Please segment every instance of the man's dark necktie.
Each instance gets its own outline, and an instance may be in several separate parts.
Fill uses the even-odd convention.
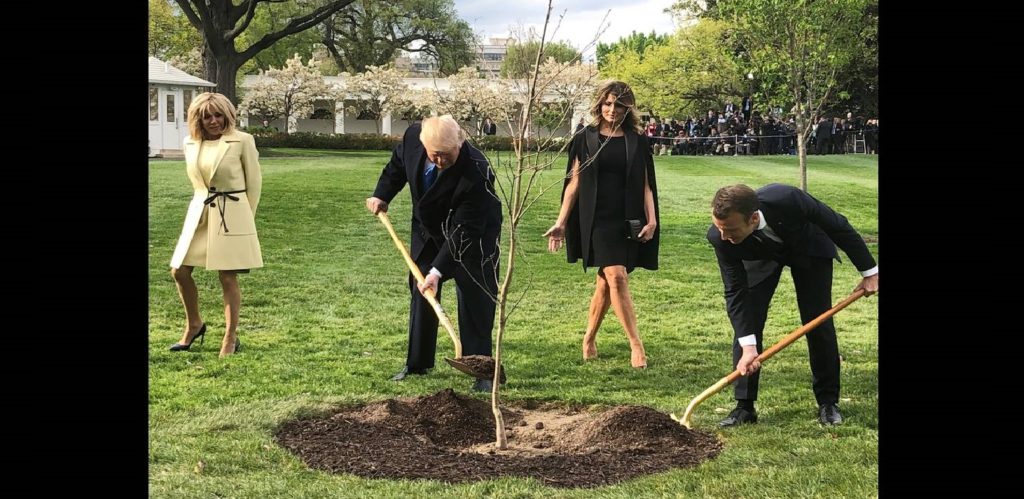
[[[780,264],[772,258],[782,252],[783,244],[770,238],[761,230],[755,230],[748,238],[754,245],[755,253],[762,256],[756,260],[744,260],[743,262],[747,275],[749,287],[754,287],[778,269]]]
[[[750,236],[762,249],[774,255],[778,253],[782,250],[783,244],[767,236],[763,230],[756,230]]]
[[[437,170],[436,165],[430,163],[427,167],[424,173],[423,184],[424,192],[430,189],[436,179],[437,175]]]

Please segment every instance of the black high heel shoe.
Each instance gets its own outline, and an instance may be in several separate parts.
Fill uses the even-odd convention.
[[[242,346],[240,341],[236,336],[236,339],[233,352],[231,354],[227,354],[221,353],[219,357],[223,358],[240,352]]]
[[[196,339],[200,339],[200,345],[204,343],[206,328],[205,322],[200,329],[188,344],[184,344],[176,343],[170,347],[170,351],[188,351]]]

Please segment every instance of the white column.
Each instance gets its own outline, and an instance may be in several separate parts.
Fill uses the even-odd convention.
[[[345,112],[344,99],[339,99],[341,100],[336,100],[335,109],[335,119],[334,134],[345,134],[344,125]]]
[[[391,135],[392,123],[392,114],[390,112],[383,114],[382,121],[382,126],[381,130],[383,135]]]
[[[287,118],[287,127],[288,133],[295,133],[297,130],[297,120],[294,115]]]

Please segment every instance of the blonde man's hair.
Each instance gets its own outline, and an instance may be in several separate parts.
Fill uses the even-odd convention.
[[[419,137],[424,146],[431,146],[446,150],[450,150],[460,148],[465,139],[465,134],[458,122],[450,115],[444,115],[436,117],[430,117],[423,120],[421,131]]]
[[[187,112],[189,130],[192,140],[203,140],[202,125],[202,118],[206,115],[211,115],[218,112],[225,116],[225,124],[221,134],[227,134],[234,131],[237,118],[237,112],[234,106],[227,97],[219,93],[207,92],[200,94],[194,98]]]

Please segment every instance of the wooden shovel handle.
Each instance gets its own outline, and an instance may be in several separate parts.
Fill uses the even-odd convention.
[[[861,288],[855,291],[844,300],[811,321],[796,329],[774,345],[760,354],[757,358],[757,361],[762,363],[772,357],[779,351],[786,347],[833,316],[836,313],[845,308],[865,294],[865,290]],[[735,373],[738,378],[738,369]]]
[[[394,229],[386,212],[382,211],[376,215],[389,233],[393,241],[403,257],[408,267],[419,284],[425,283],[425,278]],[[439,320],[447,331],[454,344],[455,350],[455,358],[462,358],[462,344],[451,322],[446,315],[436,297],[432,288],[428,288],[424,295],[428,302],[434,310]]]
[[[815,328],[835,314],[864,295],[866,291],[862,288],[856,290],[844,300],[811,321],[796,329],[774,345],[760,354],[757,358],[758,362],[762,363],[807,333]],[[736,369],[700,394],[689,403],[683,416],[679,422],[688,428],[692,428],[691,418],[696,407],[706,399],[733,383],[741,376],[740,371]]]

